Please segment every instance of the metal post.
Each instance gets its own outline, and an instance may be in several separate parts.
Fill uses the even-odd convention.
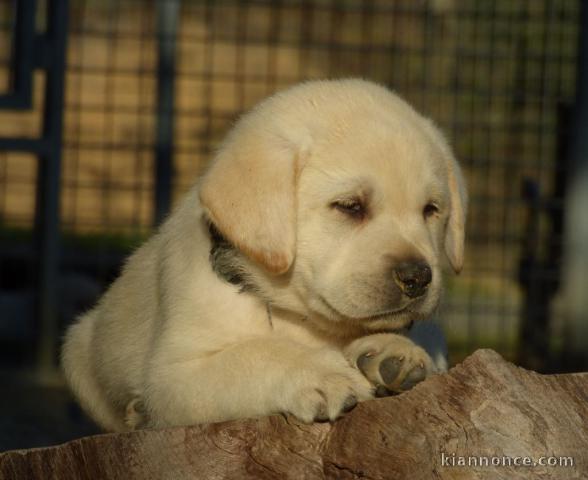
[[[157,110],[155,176],[155,216],[154,220],[156,225],[161,223],[169,211],[171,204],[171,197],[173,170],[173,145],[174,125],[173,121],[174,105],[174,87],[175,71],[176,37],[180,4],[180,0],[156,0],[158,24],[158,43]]]
[[[572,369],[586,365],[588,358],[588,218],[586,210],[588,206],[588,43],[588,2],[581,2],[581,17],[576,88],[577,92],[571,127],[570,164],[571,168],[566,206],[565,242],[567,247],[564,264],[563,293],[566,322],[569,331],[565,347],[568,367]]]
[[[38,301],[37,308],[39,323],[39,341],[37,355],[38,366],[40,373],[52,372],[55,367],[55,349],[58,341],[57,294],[57,283],[59,272],[60,245],[59,224],[60,169],[61,165],[64,83],[67,30],[68,20],[68,0],[49,0],[48,5],[48,15],[46,39],[50,47],[46,51],[47,74],[45,92],[43,135],[47,148],[39,157],[39,167],[37,191],[36,228],[39,255],[38,264]]]
[[[32,105],[32,79],[34,52],[35,14],[37,6],[36,0],[20,0],[13,3],[15,10],[14,21],[14,32],[12,40],[10,91],[9,93],[0,94],[0,107],[13,109],[24,110],[30,109]]]

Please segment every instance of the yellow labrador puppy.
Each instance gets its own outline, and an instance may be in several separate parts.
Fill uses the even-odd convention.
[[[85,410],[106,430],[121,431],[142,426],[166,426],[218,421],[287,412],[306,422],[336,418],[362,400],[407,389],[444,367],[442,358],[436,364],[427,352],[401,333],[414,321],[429,317],[438,304],[441,285],[440,263],[445,253],[455,272],[462,268],[466,195],[462,175],[448,145],[435,126],[389,90],[364,80],[309,81],[266,99],[240,119],[216,153],[209,169],[154,236],[131,256],[121,274],[94,309],[81,317],[67,332],[61,360],[69,383]]]

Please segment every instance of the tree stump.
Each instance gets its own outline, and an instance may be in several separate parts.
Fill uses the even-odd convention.
[[[432,377],[403,395],[364,402],[343,418],[333,423],[305,425],[290,417],[279,416],[160,430],[147,430],[82,438],[56,447],[0,453],[0,479],[182,479],[186,478],[221,479],[348,479],[355,478],[378,479],[522,479],[588,479],[588,373],[545,376],[516,367],[491,350],[479,350],[447,374]]]

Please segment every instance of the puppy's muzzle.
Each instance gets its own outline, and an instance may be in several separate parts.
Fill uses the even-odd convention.
[[[430,267],[425,261],[407,261],[401,263],[394,268],[393,273],[393,279],[403,293],[410,298],[416,298],[424,295],[432,279],[432,272]]]

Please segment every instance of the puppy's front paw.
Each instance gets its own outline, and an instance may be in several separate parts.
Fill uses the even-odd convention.
[[[292,414],[305,423],[311,423],[315,421],[332,421],[355,407],[358,402],[373,398],[373,388],[362,374],[350,366],[342,356],[323,352],[304,361],[296,370],[291,372],[288,386],[283,389],[282,393],[284,400],[284,410]]]
[[[376,396],[384,396],[405,391],[410,389],[436,371],[433,361],[424,349],[418,346],[409,339],[396,334],[375,334],[355,340],[345,351],[346,356],[352,365],[355,365],[376,388]]]

